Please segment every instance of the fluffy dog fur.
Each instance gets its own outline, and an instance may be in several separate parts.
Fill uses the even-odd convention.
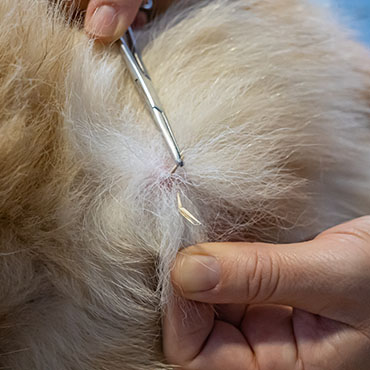
[[[0,0],[0,368],[19,370],[130,370],[167,368],[161,355],[160,334],[161,310],[170,293],[168,274],[174,256],[181,247],[204,241],[257,240],[275,242],[303,240],[340,221],[370,212],[369,184],[370,180],[369,122],[370,60],[368,52],[349,38],[325,12],[304,0],[222,0],[184,1],[168,11],[140,35],[145,60],[172,124],[185,158],[185,167],[170,177],[172,162],[163,143],[132,83],[116,46],[106,49],[92,44],[78,27],[66,21],[60,11],[43,0]],[[191,226],[177,211],[176,197],[179,191],[186,208],[203,222],[201,226]]]

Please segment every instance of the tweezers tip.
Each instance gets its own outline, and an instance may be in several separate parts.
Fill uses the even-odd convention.
[[[171,175],[174,174],[179,167],[183,167],[184,165],[184,161],[181,159],[180,161],[176,161],[176,164],[171,171]]]

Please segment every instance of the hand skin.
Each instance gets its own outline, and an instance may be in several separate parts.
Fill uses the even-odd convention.
[[[163,349],[168,362],[186,370],[370,370],[370,215],[335,227],[322,233],[312,241],[287,245],[271,245],[260,243],[225,243],[203,244],[190,247],[179,253],[172,274],[173,284],[178,295],[188,300],[196,301],[193,305],[176,303],[169,306],[163,324]]]
[[[125,33],[128,27],[133,24],[138,27],[143,26],[148,20],[144,12],[138,12],[143,0],[65,0],[67,5],[78,10],[86,11],[84,26],[87,33],[90,37],[99,40],[104,43],[111,43],[115,41]],[[158,0],[154,2],[155,8],[154,10],[156,14],[162,12],[170,6],[173,0]]]

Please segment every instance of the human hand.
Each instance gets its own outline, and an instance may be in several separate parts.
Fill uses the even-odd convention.
[[[85,30],[90,36],[106,43],[113,42],[123,35],[130,25],[135,21],[135,25],[140,27],[148,21],[146,15],[142,12],[137,13],[144,0],[66,0],[67,4],[71,3],[73,7],[77,4],[78,10],[86,10],[85,21]],[[155,4],[155,12],[159,13],[163,11],[171,4],[173,0],[158,0]]]
[[[179,253],[172,274],[173,284],[178,294],[186,299],[196,301],[191,309],[186,305],[186,312],[176,304],[169,306],[163,325],[163,348],[168,361],[184,370],[297,370],[370,370],[370,217],[363,217],[335,227],[321,234],[312,241],[287,245],[271,245],[260,243],[226,243],[204,244],[190,247]]]

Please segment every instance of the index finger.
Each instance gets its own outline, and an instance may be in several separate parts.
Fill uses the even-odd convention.
[[[194,302],[188,302],[180,298],[174,298],[174,301],[167,307],[162,327],[163,335],[163,348],[166,359],[171,363],[184,365],[195,358],[199,353],[200,350],[204,345],[213,328],[214,320],[214,312],[210,305]]]
[[[186,302],[184,301],[179,304],[178,302],[169,306],[163,324],[163,346],[164,354],[168,362],[176,365],[180,365],[182,369],[230,369],[230,361],[239,364],[252,364],[254,359],[254,354],[252,349],[241,332],[233,325],[216,318],[214,309],[211,306],[194,302]]]

